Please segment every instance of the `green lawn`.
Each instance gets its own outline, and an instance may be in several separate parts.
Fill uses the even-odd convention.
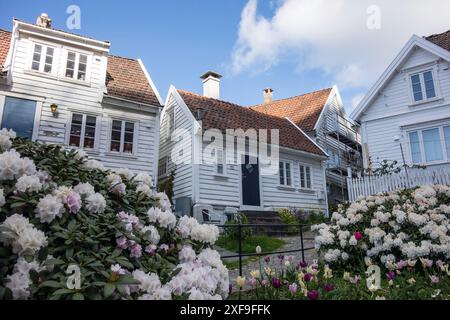
[[[265,236],[252,236],[242,241],[242,253],[256,253],[256,247],[260,246],[263,254],[267,252],[275,251],[281,248],[286,242],[277,238]],[[225,236],[220,236],[218,240],[215,244],[220,247],[233,252],[238,252],[238,247],[239,245],[237,240],[231,239]]]
[[[262,255],[266,252],[276,251],[280,249],[286,242],[280,239],[272,237],[264,236],[252,236],[242,241],[242,253],[255,253],[258,245],[262,248]],[[220,247],[233,252],[238,252],[238,241],[230,239],[226,236],[220,236],[218,240],[215,244]],[[225,258],[224,263],[230,271],[239,267],[239,261],[235,260],[231,261]],[[257,256],[250,257],[243,257],[242,260],[243,265],[245,265],[258,260],[260,258]]]

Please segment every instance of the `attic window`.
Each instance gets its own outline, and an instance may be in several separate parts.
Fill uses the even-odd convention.
[[[423,72],[417,73],[410,76],[413,98],[414,102],[417,103],[431,99],[435,98],[437,96],[436,91],[434,78],[434,74],[432,70],[428,70]]]
[[[86,80],[87,66],[87,55],[74,52],[70,51],[68,51],[66,66],[65,77],[79,80],[84,81]]]
[[[54,48],[47,46],[39,44],[35,44],[33,53],[31,69],[36,71],[48,73],[52,73],[52,69],[54,52]]]

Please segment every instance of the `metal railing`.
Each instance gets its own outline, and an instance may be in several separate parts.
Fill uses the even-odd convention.
[[[266,256],[270,255],[292,253],[301,252],[302,261],[305,261],[305,251],[314,249],[314,247],[304,247],[304,227],[310,227],[310,225],[300,224],[227,224],[225,225],[216,225],[220,228],[237,228],[238,246],[238,253],[234,255],[221,256],[222,259],[237,258],[239,259],[239,275],[242,276],[242,257],[261,256]],[[243,239],[242,234],[243,228],[254,228],[257,230],[263,228],[287,228],[292,230],[292,228],[299,228],[298,233],[300,248],[298,249],[287,250],[266,252],[256,253],[256,247],[254,253],[242,253],[242,244],[245,239]],[[289,232],[290,234],[293,232]]]

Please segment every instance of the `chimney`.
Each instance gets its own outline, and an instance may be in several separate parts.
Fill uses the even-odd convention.
[[[264,99],[264,104],[271,103],[273,99],[273,92],[274,90],[270,88],[267,88],[263,90],[264,94],[263,93]]]
[[[51,28],[52,21],[53,20],[49,18],[47,13],[43,13],[37,18],[36,23],[36,25],[41,26],[39,27]]]
[[[209,71],[202,75],[201,77],[203,84],[203,94],[204,96],[209,98],[220,99],[220,80],[223,76],[213,71]]]

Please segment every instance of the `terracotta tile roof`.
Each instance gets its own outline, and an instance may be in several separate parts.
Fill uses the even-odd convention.
[[[450,30],[439,34],[435,34],[424,38],[427,40],[443,48],[448,51],[450,51]]]
[[[111,55],[108,56],[107,75],[106,79],[107,93],[110,96],[122,98],[131,100],[156,106],[161,106],[156,95],[146,77],[145,74],[138,61],[136,60]]]
[[[224,132],[227,129],[239,129],[247,130],[252,128],[257,129],[279,129],[279,140],[281,146],[289,148],[319,155],[325,154],[314,144],[299,130],[291,123],[286,119],[263,114],[259,112],[232,103],[206,97],[182,90],[177,90],[190,110],[195,116],[195,110],[200,107],[204,110],[203,127],[204,130],[215,128]],[[271,140],[270,130],[268,133],[268,141],[272,141]]]
[[[161,106],[156,95],[147,79],[143,70],[137,60],[110,55],[109,54],[108,59],[106,81],[107,91],[107,95],[133,101],[152,105],[160,107]],[[10,44],[11,32],[0,29],[0,66],[3,67]]]
[[[278,117],[288,118],[296,124],[306,132],[313,131],[314,127],[329,96],[332,88],[325,89],[290,98],[280,100],[276,100],[270,103],[251,107],[252,110]]]
[[[3,69],[6,58],[7,55],[9,50],[11,37],[11,32],[1,29],[0,30],[0,72],[1,74],[1,69]]]

